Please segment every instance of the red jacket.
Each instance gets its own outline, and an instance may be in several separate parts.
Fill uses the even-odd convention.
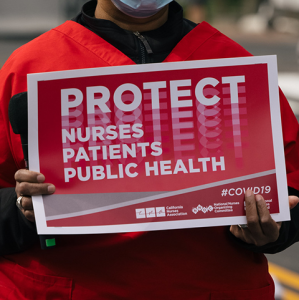
[[[274,290],[273,282],[268,272],[267,260],[263,254],[254,253],[239,246],[233,239],[226,227],[204,228],[137,233],[75,236],[58,236],[58,246],[50,250],[41,250],[38,244],[28,251],[0,258],[0,299],[81,299],[173,299],[231,299],[273,300]],[[100,37],[75,22],[70,21],[48,32],[14,52],[0,72],[0,144],[0,187],[11,187],[15,185],[14,174],[16,170],[23,167],[23,156],[19,136],[14,135],[10,127],[7,113],[9,100],[13,95],[27,90],[26,74],[32,73],[85,68],[134,64],[134,62]],[[203,22],[183,38],[166,59],[165,62],[245,56],[250,55],[243,48],[207,24]],[[299,190],[299,182],[294,179],[299,176],[298,124],[286,100],[282,94],[281,101],[282,119],[289,186]]]

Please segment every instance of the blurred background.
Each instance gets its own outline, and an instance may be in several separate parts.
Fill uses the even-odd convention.
[[[205,20],[222,32],[240,44],[254,55],[277,55],[280,86],[287,97],[295,114],[299,120],[299,23],[299,0],[179,0],[178,2],[184,7],[185,17],[197,23]],[[42,33],[77,15],[82,5],[87,0],[53,0],[49,1],[35,0],[1,0],[0,5],[0,69],[14,50]],[[267,255],[270,263],[270,271],[276,282],[276,300],[299,300],[299,242],[283,252],[275,255]]]

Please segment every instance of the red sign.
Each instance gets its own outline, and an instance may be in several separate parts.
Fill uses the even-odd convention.
[[[34,200],[35,210],[39,210],[37,223],[41,233],[74,233],[131,231],[223,225],[245,222],[244,193],[249,188],[265,197],[270,211],[279,219],[288,217],[286,182],[280,122],[277,76],[275,58],[270,56],[232,59],[116,67],[36,74],[29,75],[29,160],[33,169],[44,174],[47,180],[56,186],[55,195],[39,197]]]

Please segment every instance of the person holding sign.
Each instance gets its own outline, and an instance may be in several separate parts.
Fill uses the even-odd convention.
[[[299,186],[299,133],[298,123],[285,98],[281,92],[281,112],[289,190],[290,195],[291,222],[276,223],[271,217],[263,197],[249,190],[245,192],[247,226],[214,227],[97,235],[64,235],[56,237],[58,246],[47,250],[40,249],[34,222],[35,218],[31,196],[54,194],[56,187],[47,181],[44,175],[25,169],[20,138],[12,132],[7,115],[9,101],[13,96],[27,91],[27,74],[55,71],[148,63],[167,62],[250,56],[248,52],[205,22],[197,25],[183,18],[182,8],[175,1],[113,0],[94,0],[86,3],[77,17],[48,32],[14,52],[0,71],[0,120],[1,124],[0,175],[0,281],[2,297],[12,299],[201,299],[253,299],[274,300],[274,284],[268,272],[267,261],[263,253],[273,253],[281,251],[299,240],[299,208],[298,204]]]

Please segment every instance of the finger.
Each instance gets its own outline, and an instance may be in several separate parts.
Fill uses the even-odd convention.
[[[257,237],[263,235],[263,233],[260,225],[258,211],[254,193],[250,190],[247,190],[245,194],[246,212],[247,223],[249,231],[251,232],[253,236]]]
[[[289,196],[289,203],[290,209],[293,209],[299,202],[299,198],[295,196]]]
[[[18,182],[25,182],[38,183],[42,183],[45,181],[45,177],[43,174],[33,171],[25,169],[19,169],[15,174],[15,180]]]
[[[21,202],[20,200],[20,205],[17,205],[20,210],[25,217],[26,218],[30,221],[33,222],[35,222],[35,217],[33,209],[31,197],[22,197]]]
[[[23,196],[21,201],[21,205],[24,210],[33,210],[33,204],[32,199],[31,197],[27,197]]]
[[[238,238],[240,238],[239,229],[238,231],[238,226],[236,225],[231,225],[230,228],[230,232],[235,236]]]
[[[264,199],[261,195],[257,195],[256,198],[256,204],[260,222],[260,226],[262,230],[264,236],[266,236],[269,241],[276,241],[279,235],[279,232],[277,223],[273,220],[267,207],[266,203]]]
[[[23,213],[27,220],[29,220],[31,222],[35,222],[35,218],[34,211],[32,210],[25,210]]]
[[[230,228],[230,232],[236,237],[249,244],[255,244],[255,242],[249,230],[245,228],[241,228],[237,225],[232,225]]]
[[[230,232],[236,237],[240,239],[244,240],[243,238],[243,234],[241,228],[239,226],[235,225],[231,225],[230,228]]]
[[[17,182],[16,188],[16,192],[18,196],[23,195],[30,196],[46,194],[51,194],[55,192],[55,186],[51,184],[45,183],[39,183],[21,182]]]

